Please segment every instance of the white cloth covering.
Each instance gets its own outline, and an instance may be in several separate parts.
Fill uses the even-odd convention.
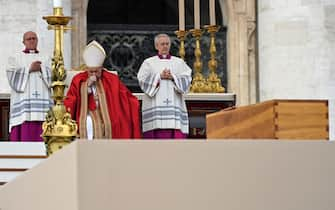
[[[50,94],[51,72],[50,68],[51,64],[49,58],[43,58],[38,54],[32,53],[26,54],[22,52],[14,56],[8,58],[8,65],[6,69],[8,81],[11,88],[10,113],[9,132],[13,126],[21,124],[25,121],[44,121],[46,113],[53,104]],[[33,72],[29,73],[30,66],[32,62],[37,60],[41,62],[41,72]]]
[[[184,98],[184,94],[187,93],[192,80],[191,75],[192,71],[188,65],[180,58],[173,56],[169,59],[161,59],[157,56],[152,56],[154,57],[147,58],[142,64],[139,70],[138,75],[139,84],[145,95],[142,101],[142,126],[143,132],[156,129],[180,129],[183,133],[188,134],[189,130],[189,126],[188,115],[186,105]],[[160,74],[165,68],[170,69],[173,79],[174,80],[163,80],[160,78]]]

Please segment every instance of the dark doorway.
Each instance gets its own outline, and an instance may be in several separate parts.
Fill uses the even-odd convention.
[[[10,100],[8,99],[0,99],[0,117],[1,121],[0,126],[0,141],[5,141],[9,139],[9,114]]]
[[[87,13],[88,34],[87,41],[96,40],[106,49],[107,57],[104,66],[111,70],[116,70],[120,78],[132,92],[142,92],[138,86],[137,75],[138,69],[145,58],[156,54],[153,43],[154,36],[159,33],[166,33],[170,35],[172,43],[171,50],[172,54],[178,56],[179,41],[174,32],[178,29],[178,0],[140,0],[136,1],[130,0],[116,1],[118,0],[90,0]],[[226,27],[221,27],[220,31],[216,35],[217,40],[216,43],[218,67],[217,72],[225,88],[227,83],[226,64]],[[201,44],[203,68],[203,74],[208,75],[208,70],[207,63],[210,57],[209,52],[209,33],[204,33],[201,39]],[[189,34],[185,42],[185,47],[186,53],[185,60],[192,69],[194,58],[194,38]],[[186,30],[193,28],[193,0],[185,0],[185,16]],[[209,23],[208,6],[208,0],[201,1],[201,25],[205,25]],[[217,24],[222,26],[222,17],[220,6],[216,0]]]

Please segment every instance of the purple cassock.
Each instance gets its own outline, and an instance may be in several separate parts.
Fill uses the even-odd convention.
[[[143,133],[143,138],[146,139],[170,139],[181,140],[186,138],[187,136],[187,135],[183,133],[179,130],[175,129],[157,129],[155,130],[151,130]]]
[[[39,142],[43,141],[42,136],[41,138],[42,130],[42,123],[44,122],[38,121],[33,121],[27,122],[27,121],[23,123],[23,124],[12,127],[10,134],[10,140],[12,141]]]

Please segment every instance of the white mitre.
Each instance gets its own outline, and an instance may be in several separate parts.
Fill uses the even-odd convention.
[[[83,52],[83,59],[87,67],[99,67],[103,66],[104,61],[106,57],[106,55],[105,51],[101,45],[96,41],[95,40],[91,42],[85,47],[85,48]]]

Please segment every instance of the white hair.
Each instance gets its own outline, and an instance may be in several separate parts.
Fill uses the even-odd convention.
[[[157,35],[156,35],[154,39],[154,41],[155,47],[157,45],[158,41],[159,38],[164,37],[168,38],[170,44],[171,42],[169,35],[165,34],[166,33],[162,33]]]

